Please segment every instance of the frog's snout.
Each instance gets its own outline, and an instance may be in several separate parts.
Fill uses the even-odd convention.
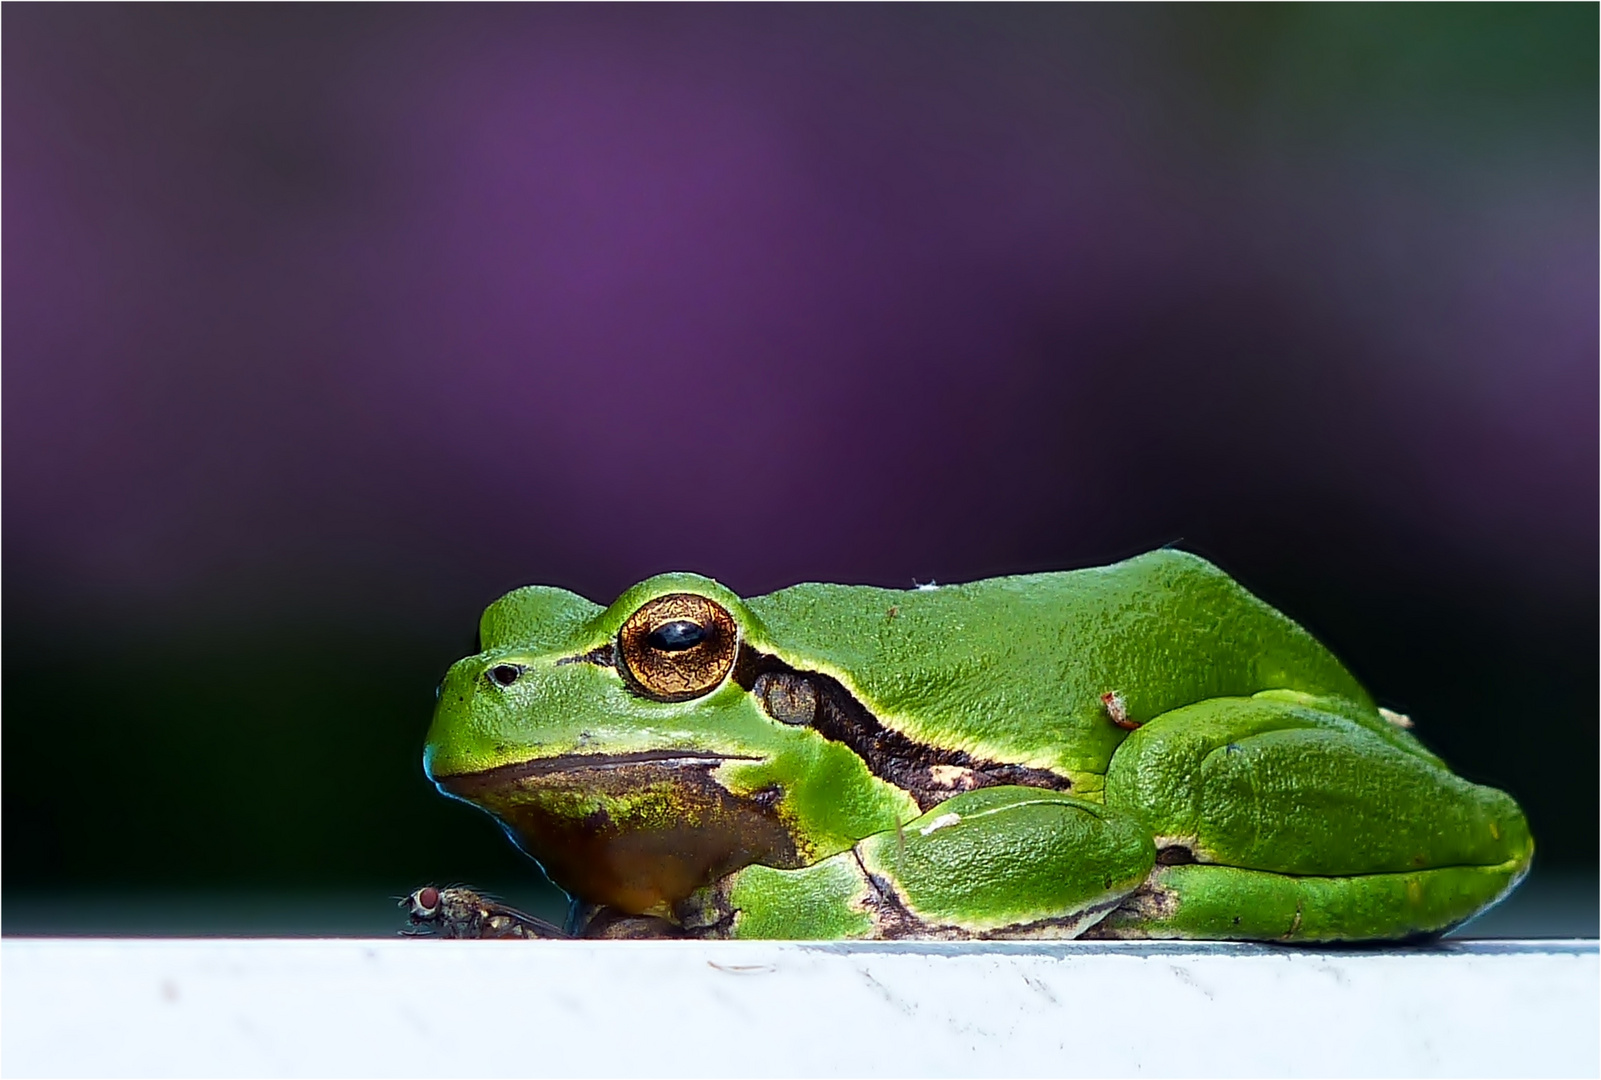
[[[451,666],[440,681],[424,751],[425,770],[432,780],[494,767],[542,753],[546,742],[564,739],[567,730],[585,717],[567,706],[571,696],[570,682],[587,674],[577,665],[565,666],[560,658],[507,649],[463,658]]]

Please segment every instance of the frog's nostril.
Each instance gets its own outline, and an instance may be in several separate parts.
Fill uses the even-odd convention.
[[[503,688],[508,687],[518,679],[525,669],[522,665],[511,664],[501,664],[490,667],[486,673],[489,680],[497,686]]]

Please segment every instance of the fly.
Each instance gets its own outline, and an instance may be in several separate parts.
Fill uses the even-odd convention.
[[[400,901],[400,906],[407,912],[408,926],[400,932],[406,936],[431,936],[449,939],[487,940],[494,939],[565,939],[571,936],[554,925],[468,888],[456,886],[438,887],[429,885],[418,889]]]

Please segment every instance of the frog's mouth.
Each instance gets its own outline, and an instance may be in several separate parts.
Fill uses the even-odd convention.
[[[438,786],[448,794],[475,802],[476,796],[528,779],[567,773],[621,768],[626,766],[648,764],[666,768],[714,768],[726,761],[755,761],[756,757],[691,751],[660,750],[615,754],[569,754],[514,763],[474,772],[431,777]]]
[[[553,882],[575,897],[634,913],[664,913],[699,887],[753,862],[793,869],[804,861],[779,810],[783,792],[776,786],[739,794],[722,785],[714,774],[723,762],[761,759],[681,749],[614,754],[573,754],[532,760],[469,773],[432,777],[443,793],[471,802],[497,817],[516,844],[542,865]]]

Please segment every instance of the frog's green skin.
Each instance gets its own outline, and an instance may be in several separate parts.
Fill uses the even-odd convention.
[[[705,577],[670,573],[642,582],[605,609],[558,588],[528,587],[505,595],[482,616],[482,652],[451,667],[426,744],[425,770],[443,791],[481,806],[577,900],[575,929],[597,936],[645,935],[792,938],[1146,937],[1305,941],[1396,939],[1439,933],[1503,898],[1527,871],[1534,847],[1522,812],[1508,795],[1455,777],[1303,630],[1199,557],[1164,549],[1108,567],[903,591],[809,583],[745,601]],[[685,700],[654,700],[617,641],[686,595],[715,601],[737,627],[719,639],[733,667]],[[672,665],[714,649],[705,644],[648,654]]]

